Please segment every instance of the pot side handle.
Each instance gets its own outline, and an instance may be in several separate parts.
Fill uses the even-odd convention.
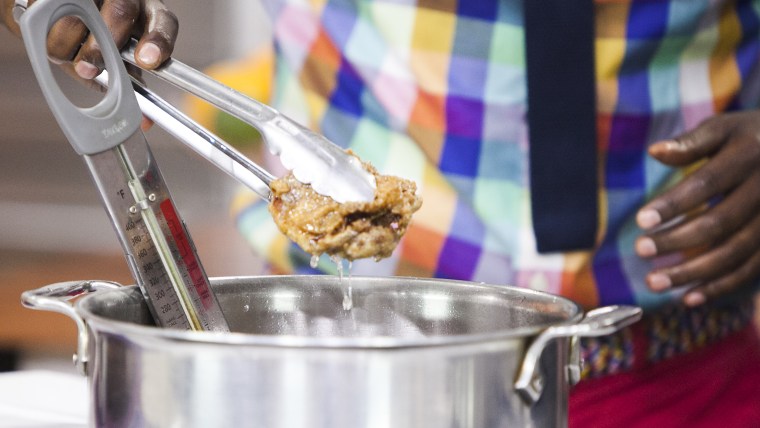
[[[633,306],[614,306],[606,306],[589,311],[581,321],[575,324],[549,327],[536,337],[527,350],[514,387],[528,405],[536,403],[540,398],[544,385],[544,379],[540,372],[538,362],[545,348],[550,341],[559,338],[570,338],[574,340],[579,337],[593,337],[611,334],[641,319],[642,315],[641,308]],[[577,347],[576,342],[572,346]]]
[[[24,306],[32,309],[56,312],[66,315],[75,321],[78,331],[78,341],[77,352],[73,357],[74,363],[81,374],[87,375],[88,350],[88,330],[85,322],[70,301],[76,298],[99,291],[120,288],[120,284],[114,282],[90,280],[86,281],[72,281],[53,284],[34,290],[24,291],[21,296],[21,301]]]

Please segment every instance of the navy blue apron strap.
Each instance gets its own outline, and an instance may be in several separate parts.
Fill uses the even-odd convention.
[[[594,0],[524,0],[528,107],[528,121],[530,140],[530,177],[533,226],[539,253],[587,249],[594,246],[598,221],[598,189],[596,135],[596,105],[594,51]]]

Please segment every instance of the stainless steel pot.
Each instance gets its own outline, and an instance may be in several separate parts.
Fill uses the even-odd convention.
[[[575,340],[579,336],[608,334],[640,318],[641,310],[633,307],[606,307],[584,314],[576,304],[564,298],[518,288],[432,279],[313,276],[219,277],[211,282],[233,333],[179,331],[154,327],[139,288],[100,281],[64,282],[24,293],[21,300],[31,308],[63,312],[76,322],[80,336],[75,362],[90,379],[92,425],[108,427],[351,427],[433,428],[454,427],[553,427],[566,425],[569,384],[576,381],[580,369]],[[343,309],[344,292],[351,287],[354,308]]]

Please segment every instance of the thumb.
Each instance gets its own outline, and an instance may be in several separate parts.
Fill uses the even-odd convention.
[[[152,69],[156,68],[169,58],[173,52],[178,32],[178,21],[176,16],[164,6],[162,2],[158,1],[146,2],[145,19],[146,21],[144,25],[145,32],[139,40],[135,50],[135,58],[140,67],[147,69]]]
[[[669,140],[658,141],[649,147],[648,154],[666,165],[675,166],[686,166],[715,153],[730,134],[734,120],[729,116],[716,116],[703,122],[695,128]]]

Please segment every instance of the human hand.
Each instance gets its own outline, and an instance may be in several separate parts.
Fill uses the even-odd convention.
[[[162,0],[97,0],[100,10],[106,24],[110,30],[118,47],[123,47],[131,37],[137,37],[139,41],[135,51],[135,60],[141,68],[154,69],[169,58],[173,50],[178,30],[178,22],[176,16],[166,8]],[[98,46],[93,37],[81,21],[72,17],[64,17],[53,25],[49,33],[47,42],[49,57],[56,62],[71,62],[76,72],[80,77],[88,80],[97,76],[104,66],[103,60]],[[0,16],[5,24],[11,31],[20,36],[20,30],[11,15],[15,0],[2,0]],[[35,0],[29,0],[30,8]]]
[[[712,298],[734,291],[760,276],[760,158],[760,111],[743,112],[718,115],[705,121],[693,130],[671,140],[658,142],[650,147],[649,154],[662,163],[672,166],[686,166],[701,160],[707,161],[671,189],[653,199],[638,211],[637,223],[646,232],[634,243],[637,254],[643,258],[682,252],[687,255],[679,264],[655,269],[646,276],[647,285],[656,292],[687,285],[693,286],[682,298],[686,305],[697,306]],[[656,230],[660,226],[680,216],[685,216],[685,220],[672,227]],[[705,207],[708,202],[716,202],[711,207],[702,210],[690,217],[699,207]]]

